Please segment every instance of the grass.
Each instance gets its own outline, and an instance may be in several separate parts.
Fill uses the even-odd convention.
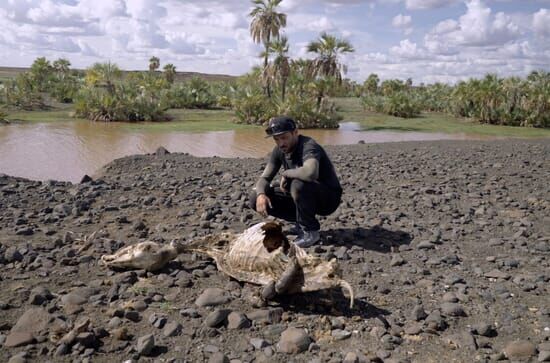
[[[482,124],[444,114],[432,113],[427,113],[418,118],[404,119],[382,114],[364,112],[359,98],[334,98],[340,113],[343,117],[343,121],[358,122],[363,130],[368,131],[432,132],[478,136],[517,137],[550,137],[550,129],[502,126]],[[257,128],[257,126],[233,123],[234,115],[232,111],[226,110],[170,109],[167,113],[172,117],[172,121],[158,122],[118,123],[119,127],[130,131],[135,130],[151,132],[196,132],[225,131]],[[67,122],[79,120],[71,117],[73,106],[69,104],[55,104],[51,110],[39,111],[25,111],[9,112],[8,119],[30,122]]]
[[[184,109],[172,109],[167,112],[174,119],[164,122],[145,122],[133,123],[125,122],[117,124],[123,129],[156,132],[197,132],[220,131],[227,131],[241,129],[249,129],[257,127],[252,125],[238,124],[232,122],[234,115],[232,111],[226,110],[206,110]],[[59,122],[68,122],[78,120],[83,121],[87,120],[73,118],[71,115],[73,111],[72,105],[62,105],[51,110],[37,111],[24,111],[10,112],[7,119],[38,123]]]
[[[343,121],[358,122],[363,130],[370,131],[435,132],[453,134],[463,134],[483,136],[522,137],[550,137],[550,129],[503,126],[482,124],[465,119],[461,119],[450,115],[437,113],[424,113],[421,117],[409,119],[400,118],[383,114],[365,112],[362,107],[361,102],[359,98],[336,98],[334,100],[339,109],[339,113],[344,117]]]

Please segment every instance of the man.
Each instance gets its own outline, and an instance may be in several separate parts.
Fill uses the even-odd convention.
[[[300,135],[293,118],[282,116],[271,119],[266,130],[268,137],[273,137],[276,144],[271,154],[268,164],[258,181],[250,199],[250,207],[265,217],[270,215],[296,223],[290,233],[297,234],[299,238],[294,242],[301,247],[308,247],[318,242],[320,225],[315,215],[328,215],[334,212],[340,204],[342,189],[332,164],[324,149],[319,145],[312,138]],[[272,187],[270,183],[281,167],[283,167],[280,187]]]

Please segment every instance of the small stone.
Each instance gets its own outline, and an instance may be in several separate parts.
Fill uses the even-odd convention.
[[[340,340],[344,340],[350,337],[352,333],[346,330],[338,329],[334,329],[336,330],[332,330],[331,335],[334,339],[338,341]]]
[[[454,292],[448,292],[443,295],[442,300],[443,302],[447,302],[454,303],[458,302],[458,298]]]
[[[473,332],[481,336],[491,337],[496,336],[496,332],[492,325],[485,323],[481,322],[472,326],[473,330]]]
[[[534,344],[529,341],[523,340],[517,340],[507,344],[504,349],[504,352],[507,358],[511,360],[524,360],[534,356],[536,353],[536,348]]]
[[[206,288],[200,296],[196,299],[195,304],[201,307],[221,305],[226,303],[230,301],[230,297],[224,290],[217,288]]]
[[[266,340],[259,338],[252,338],[251,340],[250,338],[250,343],[256,350],[260,350],[270,345]]]
[[[211,355],[208,361],[208,363],[229,363],[230,361],[228,357],[226,356],[221,352],[216,352]]]
[[[176,322],[171,322],[167,324],[166,325],[163,331],[163,335],[166,337],[170,337],[174,336],[179,335],[182,329],[182,325],[180,323]]]
[[[542,349],[539,353],[538,358],[538,362],[549,362],[550,360],[550,351],[542,351]]]
[[[428,315],[424,310],[423,306],[421,305],[416,305],[413,309],[410,316],[410,319],[415,321],[419,321],[425,319]]]
[[[506,280],[510,278],[510,275],[497,269],[494,269],[490,271],[485,273],[484,276],[488,278],[500,279],[504,279]]]
[[[466,314],[463,308],[460,304],[454,303],[443,303],[441,306],[441,311],[446,315],[455,317],[466,316]]]
[[[405,333],[409,335],[416,335],[421,333],[422,331],[422,324],[420,323],[411,323],[413,324],[406,325],[405,328]]]
[[[28,353],[25,351],[23,351],[11,357],[8,361],[8,363],[26,363],[28,360],[27,361]]]
[[[311,339],[305,330],[291,327],[287,329],[281,334],[281,338],[278,344],[278,350],[283,353],[294,354],[300,353],[308,349]]]
[[[421,241],[417,246],[416,245],[417,249],[422,249],[427,250],[434,249],[435,247],[435,245],[429,241],[425,240],[423,241]]]
[[[126,327],[122,327],[112,331],[112,336],[117,340],[123,341],[128,340],[129,340],[128,331]]]
[[[228,315],[227,320],[228,321],[227,328],[230,329],[243,329],[248,328],[252,325],[251,324],[250,320],[243,314],[239,312],[232,312]]]
[[[228,315],[230,314],[231,310],[227,309],[217,309],[208,315],[205,320],[205,325],[212,328],[217,327],[223,324],[226,320]]]
[[[138,338],[136,349],[138,354],[145,356],[146,356],[150,355],[155,346],[155,341],[154,336],[153,334],[149,334]]]
[[[5,347],[17,347],[26,345],[31,344],[35,342],[35,339],[32,333],[28,332],[13,332],[8,335],[4,344]]]
[[[393,255],[391,260],[390,262],[390,266],[400,266],[404,264],[405,264],[406,261],[398,254],[394,254],[396,255]]]

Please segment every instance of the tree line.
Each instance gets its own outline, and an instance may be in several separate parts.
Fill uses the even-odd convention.
[[[418,116],[423,112],[440,112],[450,114],[458,117],[469,118],[482,123],[513,126],[550,127],[550,73],[545,71],[533,71],[526,77],[512,77],[502,78],[494,74],[488,74],[482,79],[471,78],[453,85],[438,83],[426,85],[413,86],[411,78],[406,81],[395,79],[385,80],[381,82],[376,74],[371,74],[364,83],[362,87],[362,103],[366,110],[385,113],[395,116],[409,118]]]

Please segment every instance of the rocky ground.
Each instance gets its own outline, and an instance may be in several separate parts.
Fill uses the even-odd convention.
[[[99,177],[76,184],[52,181],[40,182],[0,175],[0,361],[103,362],[124,361],[187,362],[397,362],[550,361],[550,143],[546,141],[505,141],[486,142],[458,141],[341,146],[328,148],[345,189],[342,205],[336,213],[322,221],[322,243],[308,252],[340,261],[344,277],[354,286],[358,299],[351,310],[345,295],[337,290],[280,298],[264,307],[255,305],[258,287],[232,280],[217,270],[212,260],[200,255],[183,255],[159,272],[111,271],[99,264],[100,256],[145,239],[168,243],[172,238],[188,242],[199,236],[231,229],[239,232],[261,219],[246,207],[247,194],[263,168],[264,159],[197,158],[184,154],[157,154],[126,157],[106,166]],[[85,238],[97,230],[94,240]]]

